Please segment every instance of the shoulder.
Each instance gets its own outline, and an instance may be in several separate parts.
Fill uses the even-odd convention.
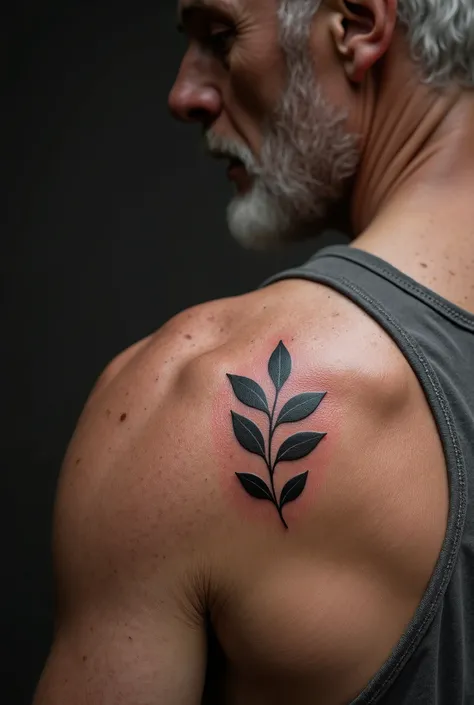
[[[392,546],[394,574],[398,570],[406,541],[415,530],[428,535],[432,528],[426,521],[433,495],[424,496],[431,467],[444,461],[426,402],[414,376],[399,351],[378,326],[343,297],[311,284],[310,290],[286,282],[282,285],[233,299],[204,304],[179,314],[155,334],[113,361],[83,415],[70,448],[64,472],[75,478],[75,462],[89,460],[86,478],[95,486],[99,477],[113,476],[113,492],[107,491],[108,506],[127,504],[129,510],[110,513],[111,526],[120,517],[120,531],[139,531],[138,526],[152,520],[153,531],[142,526],[141,533],[150,539],[142,552],[152,551],[159,532],[189,555],[190,545],[225,564],[227,545],[220,540],[223,527],[248,557],[252,553],[255,534],[279,529],[280,510],[293,535],[310,533],[315,550],[341,549],[349,537],[359,537],[359,550],[383,558],[388,566],[388,546]],[[284,384],[278,388],[270,370],[280,364],[286,369]],[[272,479],[268,469],[282,453]],[[356,528],[340,518],[357,517]],[[84,484],[76,496],[84,496],[89,490]],[[291,437],[300,446],[290,451]],[[318,547],[318,534],[327,542]],[[295,487],[290,484],[304,474]]]
[[[241,499],[234,482],[236,466],[254,463],[256,458],[245,452],[236,436],[231,414],[246,416],[260,427],[268,422],[268,416],[260,409],[245,405],[245,389],[231,381],[244,377],[263,390],[270,412],[274,404],[276,412],[298,395],[321,394],[324,399],[308,417],[277,428],[272,448],[283,438],[284,431],[324,433],[324,439],[310,456],[327,467],[334,461],[339,468],[358,457],[357,472],[361,473],[361,457],[368,459],[371,449],[384,449],[384,461],[398,444],[406,449],[407,420],[416,407],[416,380],[399,352],[384,333],[351,303],[326,288],[299,282],[285,283],[243,296],[204,304],[180,313],[153,335],[121,354],[108,366],[97,385],[80,426],[91,443],[100,445],[108,442],[102,433],[94,433],[98,417],[106,422],[108,413],[115,424],[109,430],[112,444],[129,435],[137,437],[146,430],[154,437],[140,437],[141,448],[149,441],[155,453],[158,437],[163,450],[172,454],[174,462],[196,464],[196,457],[201,454],[207,473],[214,473],[217,482]],[[291,373],[276,398],[276,391],[269,373],[269,362],[281,340],[291,365]],[[331,471],[326,477],[337,480],[339,497],[345,482],[354,474]],[[370,482],[376,482],[384,466],[378,458],[377,473],[370,471],[364,494],[368,502]],[[156,461],[173,472],[173,464],[160,452]],[[191,474],[187,486],[198,483],[202,475],[188,470]],[[349,481],[348,492],[355,501]]]
[[[191,358],[198,355],[204,343],[211,344],[218,334],[224,332],[223,326],[228,322],[228,313],[231,306],[232,299],[214,301],[196,305],[178,313],[168,320],[156,331],[119,352],[107,365],[97,380],[92,391],[94,393],[103,389],[128,367],[137,365],[142,358],[162,354],[165,346],[177,353],[192,352]],[[189,355],[184,355],[183,359],[189,360]],[[172,361],[176,362],[176,355]]]
[[[297,670],[323,656],[335,659],[345,650],[348,664],[362,646],[357,637],[349,648],[346,629],[364,630],[364,649],[372,649],[384,612],[406,600],[389,638],[407,622],[428,581],[444,538],[442,489],[433,489],[444,473],[442,452],[424,396],[403,357],[379,327],[343,297],[317,285],[286,282],[257,293],[198,306],[177,316],[154,335],[114,360],[87,406],[68,451],[60,486],[60,511],[69,523],[68,540],[75,535],[83,548],[87,537],[102,566],[118,561],[136,579],[158,586],[166,568],[173,591],[185,597],[180,603],[213,612],[220,640],[245,669],[246,658],[259,660],[265,669],[283,668],[283,654],[275,650],[282,630],[287,636],[286,654],[292,647]],[[290,605],[306,594],[305,620],[296,619]],[[235,645],[246,643],[261,645],[254,655]],[[308,630],[321,636],[321,643],[310,639]],[[334,581],[333,566],[344,579]]]
[[[285,282],[269,289],[230,299],[203,304],[178,314],[154,334],[118,355],[107,367],[94,389],[78,429],[80,438],[99,446],[109,443],[103,433],[93,432],[99,420],[115,422],[108,428],[112,445],[130,434],[144,449],[149,441],[155,453],[158,437],[162,451],[155,462],[174,470],[165,453],[171,453],[175,463],[195,463],[200,455],[210,475],[236,495],[235,470],[243,464],[252,465],[257,458],[244,449],[234,426],[237,415],[257,425],[265,439],[264,427],[274,413],[274,423],[280,411],[299,396],[304,407],[286,416],[292,423],[279,423],[272,440],[273,451],[286,434],[318,432],[324,436],[310,457],[327,468],[334,461],[338,468],[357,459],[357,472],[361,473],[362,459],[369,460],[372,448],[377,458],[377,473],[371,467],[363,493],[368,502],[370,484],[377,482],[387,457],[399,445],[407,454],[407,435],[414,426],[406,420],[425,411],[414,376],[400,353],[379,327],[346,299],[324,288],[310,284],[313,296],[308,304],[308,290],[298,282]],[[289,373],[281,389],[276,388],[270,372],[271,360],[283,350]],[[352,490],[353,473],[332,470],[326,474],[326,482],[337,481],[339,498],[345,482],[351,501],[356,500]],[[190,470],[189,487],[202,476]],[[315,404],[313,411],[302,417]]]

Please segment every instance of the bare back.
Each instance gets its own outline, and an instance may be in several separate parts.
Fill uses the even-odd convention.
[[[89,400],[65,460],[58,494],[55,540],[60,595],[59,626],[54,648],[37,695],[36,705],[102,703],[186,705],[201,702],[206,663],[206,615],[210,618],[226,659],[223,701],[232,705],[315,705],[342,705],[358,695],[388,657],[414,615],[439,556],[447,524],[448,491],[443,452],[427,402],[409,365],[385,333],[361,310],[331,289],[301,281],[286,281],[247,295],[203,305],[179,315],[153,336],[116,359],[99,382]],[[255,380],[271,406],[276,394],[267,363],[282,340],[292,360],[291,374],[279,394],[278,410],[298,394],[325,394],[315,413],[274,430],[274,453],[293,434],[325,434],[310,455],[280,465],[274,476],[275,495],[280,497],[293,478],[308,473],[304,490],[281,510],[287,529],[272,502],[250,496],[236,475],[256,475],[270,485],[263,457],[239,443],[231,412],[252,422],[267,440],[269,420],[262,410],[242,403],[229,381],[229,375]]]

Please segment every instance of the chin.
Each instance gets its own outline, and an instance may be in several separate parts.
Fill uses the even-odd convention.
[[[263,186],[257,182],[249,192],[236,196],[229,205],[227,212],[228,227],[235,240],[246,249],[258,251],[273,251],[280,250],[294,243],[316,238],[326,226],[325,218],[311,220],[311,222],[301,222],[290,207],[286,208],[270,193]]]

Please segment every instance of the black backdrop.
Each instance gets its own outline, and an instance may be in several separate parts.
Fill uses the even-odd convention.
[[[16,2],[12,18],[2,26],[2,105],[2,149],[5,180],[2,237],[2,438],[2,512],[3,526],[1,701],[13,705],[28,705],[49,648],[52,630],[52,596],[50,546],[51,516],[56,481],[64,452],[86,398],[97,376],[114,355],[154,330],[175,313],[198,302],[238,294],[254,288],[270,274],[307,258],[315,248],[314,242],[296,246],[282,254],[256,254],[242,250],[227,233],[224,210],[230,194],[223,167],[202,156],[198,128],[175,124],[167,112],[167,98],[184,44],[175,31],[176,9],[174,0],[101,4],[68,0],[46,0],[41,3]],[[323,237],[317,247],[331,241]]]

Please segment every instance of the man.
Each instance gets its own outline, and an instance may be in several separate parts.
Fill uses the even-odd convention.
[[[286,240],[314,236],[346,210],[350,211],[353,245],[322,251],[303,267],[278,275],[257,291],[187,310],[112,362],[94,388],[68,451],[58,490],[54,539],[58,586],[58,625],[54,645],[34,705],[190,705],[202,702],[209,641],[217,641],[222,657],[220,688],[210,683],[216,702],[240,705],[447,704],[474,702],[474,509],[472,505],[474,415],[474,7],[466,0],[180,0],[180,25],[190,41],[169,103],[177,118],[201,124],[210,153],[229,159],[229,175],[237,190],[229,209],[229,230],[245,245],[263,248]]]

